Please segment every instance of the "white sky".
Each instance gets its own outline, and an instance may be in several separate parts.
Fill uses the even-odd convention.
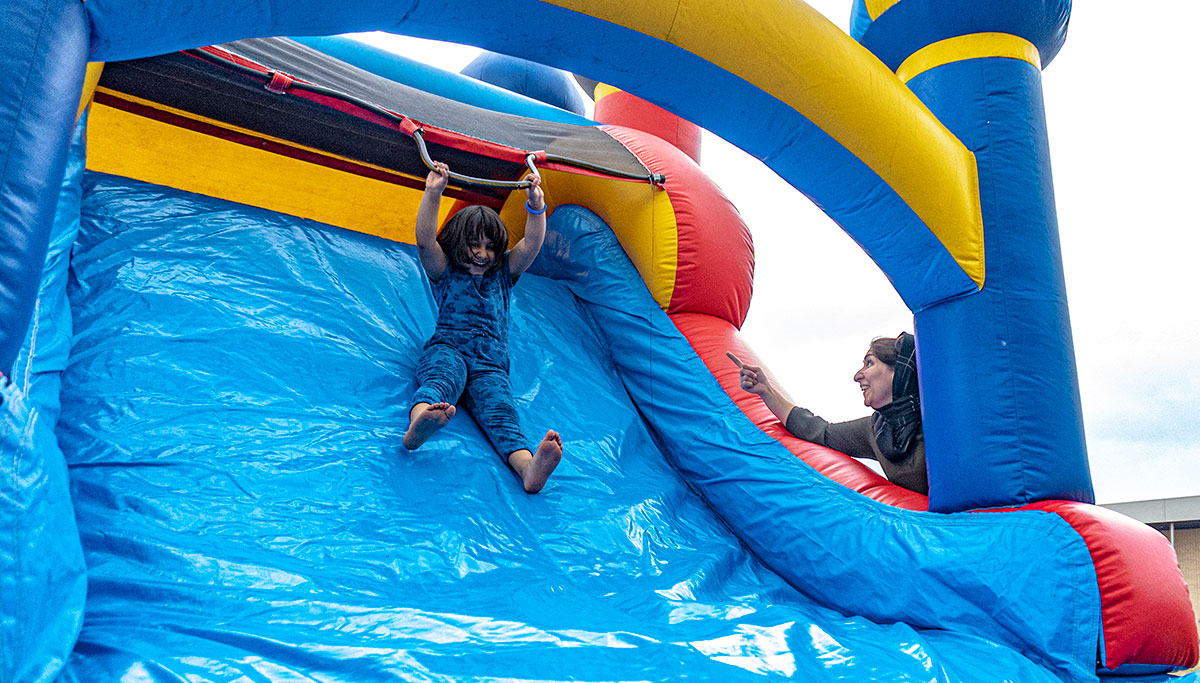
[[[1200,418],[1187,402],[1200,394],[1200,316],[1190,291],[1196,278],[1193,264],[1200,255],[1200,220],[1189,205],[1200,192],[1200,135],[1196,131],[1196,84],[1188,30],[1200,23],[1200,2],[1164,0],[1150,12],[1110,0],[1075,3],[1065,46],[1042,75],[1064,264],[1092,474],[1098,503],[1200,495]],[[736,205],[753,233],[756,249],[755,291],[743,335],[795,401],[834,421],[867,415],[852,377],[871,337],[913,330],[912,317],[885,277],[853,241],[806,199],[759,162],[712,135],[705,136],[701,164]],[[406,39],[386,47],[454,72],[480,53],[474,48]],[[813,0],[808,3],[846,30],[851,0]]]

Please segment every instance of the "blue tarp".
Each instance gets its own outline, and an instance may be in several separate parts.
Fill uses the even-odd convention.
[[[598,307],[572,294],[591,274],[587,262],[561,260],[588,250],[553,231],[536,269],[560,280],[527,273],[513,292],[512,377],[521,417],[531,438],[552,427],[565,437],[566,458],[542,494],[525,495],[465,412],[416,453],[401,448],[416,356],[434,321],[433,302],[413,248],[200,196],[103,175],[87,174],[81,236],[74,250],[71,295],[77,331],[58,434],[70,463],[72,492],[90,574],[86,620],[62,681],[151,680],[361,681],[408,680],[869,680],[957,681],[1058,680],[1010,647],[975,636],[843,615],[798,591],[760,561],[671,465],[669,436],[649,426],[625,387]],[[643,316],[662,315],[645,294]]]
[[[54,429],[59,410],[60,374],[67,365],[71,348],[72,326],[66,291],[69,258],[79,225],[80,189],[84,156],[84,125],[77,126],[50,234],[49,250],[43,266],[32,323],[16,358],[10,378],[0,376],[0,680],[41,683],[54,680],[69,655],[83,619],[87,576],[70,499],[67,465],[55,439]]]

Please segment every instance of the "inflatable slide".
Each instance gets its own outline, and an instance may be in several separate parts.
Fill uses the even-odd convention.
[[[761,1],[737,10],[717,3],[529,2],[341,6],[21,0],[4,21],[6,98],[0,273],[0,521],[0,678],[13,681],[768,680],[1056,681],[1159,680],[1197,663],[1197,626],[1173,550],[1156,531],[1092,504],[1059,262],[1038,77],[1063,40],[1070,3],[969,3],[947,20],[944,1],[858,2],[851,40],[801,2]],[[739,390],[725,350],[756,359],[737,335],[752,293],[753,244],[735,209],[696,166],[698,122],[757,154],[835,218],[885,270],[915,314],[930,474],[930,497],[899,489],[849,457],[790,437],[759,401]],[[542,175],[550,208],[547,244],[512,293],[512,381],[526,435],[563,434],[565,459],[541,495],[526,495],[465,411],[416,453],[401,447],[417,358],[437,313],[415,251],[412,221],[430,160],[447,161],[456,175],[441,207],[442,219],[467,204],[492,205],[519,239],[523,175]],[[279,38],[368,28],[435,36],[505,51],[597,79],[595,120],[453,74],[443,74],[338,38]],[[980,368],[977,349],[996,347],[994,366]],[[969,362],[973,392],[960,392]]]

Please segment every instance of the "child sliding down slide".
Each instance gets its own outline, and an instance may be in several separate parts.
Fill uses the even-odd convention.
[[[449,179],[448,165],[436,161],[426,180],[426,186],[416,219],[416,239],[421,263],[432,284],[439,311],[435,332],[425,346],[416,371],[419,384],[410,411],[410,425],[402,441],[406,449],[416,450],[454,416],[459,395],[495,448],[521,480],[526,493],[540,492],[562,458],[562,438],[554,430],[548,431],[533,453],[526,445],[509,386],[508,322],[510,291],[519,275],[531,265],[542,246],[546,228],[545,205],[539,177],[532,176],[526,204],[527,216],[524,237],[509,251],[507,230],[495,210],[474,204],[456,213],[438,235],[436,224],[440,199]]]

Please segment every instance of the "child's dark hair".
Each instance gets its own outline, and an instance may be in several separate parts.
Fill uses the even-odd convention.
[[[438,234],[437,241],[451,262],[460,267],[467,267],[471,262],[470,245],[473,241],[481,240],[487,243],[495,253],[496,257],[488,269],[489,274],[500,267],[501,257],[508,248],[508,230],[494,209],[480,205],[471,205],[457,212],[446,224]]]

